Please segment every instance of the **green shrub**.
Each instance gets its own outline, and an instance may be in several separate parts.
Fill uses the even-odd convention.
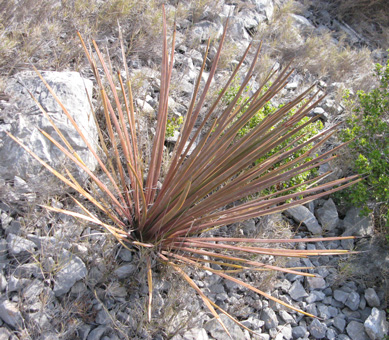
[[[364,176],[364,180],[343,192],[337,195],[350,204],[361,207],[364,214],[371,212],[373,208],[378,208],[381,213],[381,219],[384,218],[386,226],[386,234],[389,235],[389,157],[389,60],[385,66],[376,63],[375,74],[380,84],[369,92],[359,91],[356,98],[351,98],[350,93],[346,93],[345,100],[346,105],[352,108],[353,115],[346,121],[346,127],[341,133],[341,137],[343,141],[350,141],[348,150],[354,158],[352,165],[352,170]]]

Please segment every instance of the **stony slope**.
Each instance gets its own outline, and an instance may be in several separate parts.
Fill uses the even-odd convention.
[[[34,205],[49,195],[51,204],[61,206],[71,204],[51,187],[37,189],[45,180],[39,179],[26,160],[22,171],[6,157],[12,151],[5,140],[4,131],[19,131],[33,141],[34,134],[29,135],[30,122],[18,126],[14,115],[37,115],[24,90],[13,88],[10,80],[1,107],[0,131],[3,173],[1,183],[3,188],[1,205],[0,274],[0,339],[156,339],[226,339],[218,323],[210,317],[193,292],[179,280],[162,268],[155,268],[154,319],[149,325],[144,316],[147,292],[140,255],[122,249],[110,238],[65,216],[51,215]],[[221,306],[259,334],[254,336],[225,319],[235,339],[381,339],[388,330],[385,313],[386,299],[385,273],[389,273],[389,259],[387,248],[379,239],[367,238],[353,244],[343,241],[308,244],[308,249],[349,249],[355,247],[370,252],[353,258],[324,257],[289,261],[287,266],[315,268],[306,270],[321,275],[316,279],[284,275],[269,275],[265,273],[241,274],[264,290],[319,317],[312,320],[207,274],[192,273],[198,285]],[[285,98],[295,95],[311,80],[321,78],[320,86],[331,94],[314,114],[323,113],[327,127],[342,118],[342,108],[336,100],[336,88],[365,85],[369,87],[367,69],[371,62],[369,49],[350,49],[345,64],[337,63],[343,59],[335,55],[325,56],[344,48],[342,34],[354,47],[366,46],[366,39],[345,23],[338,22],[323,12],[312,11],[300,4],[290,8],[280,1],[253,1],[218,1],[216,6],[205,5],[194,17],[193,13],[178,19],[177,56],[171,106],[174,114],[180,116],[185,112],[204,46],[204,39],[210,35],[220,36],[224,19],[231,14],[229,53],[220,77],[228,72],[228,60],[235,57],[253,38],[267,38],[264,48],[264,66],[276,63],[282,66],[292,57],[296,58],[297,72],[284,92]],[[297,238],[315,234],[374,236],[373,220],[360,218],[356,209],[341,212],[329,198],[290,211],[285,214],[247,221],[242,225],[225,227],[220,233],[268,237],[294,233]],[[137,102],[138,110],[151,114],[156,106],[158,81],[152,62],[141,56],[131,60],[132,74],[140,79],[139,91],[143,96]],[[328,44],[316,50],[313,58],[307,58],[312,52],[306,46],[317,45],[320,39]],[[33,85],[44,100],[47,96],[43,86]],[[56,154],[47,149],[48,158],[56,158]],[[22,73],[13,77],[24,82]],[[89,77],[86,69],[82,75]],[[276,260],[268,257],[270,264]]]

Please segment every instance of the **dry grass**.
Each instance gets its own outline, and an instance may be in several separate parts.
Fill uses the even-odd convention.
[[[93,0],[64,0],[59,3],[48,0],[0,0],[0,76],[7,76],[23,69],[31,69],[30,63],[39,69],[54,70],[60,71],[65,69],[82,70],[86,64],[76,33],[80,32],[86,41],[96,40],[105,52],[109,53],[114,66],[119,56],[115,54],[119,51],[118,28],[118,22],[122,29],[126,43],[126,54],[130,61],[133,56],[149,62],[160,61],[160,52],[157,47],[161,37],[160,29],[162,22],[160,7],[167,1],[159,0],[109,0],[105,1]],[[192,24],[210,16],[220,10],[221,2],[206,0],[189,0],[184,3],[170,0],[170,9],[167,13],[168,26],[171,27],[174,20],[189,19]]]
[[[76,35],[76,31],[80,31],[87,40],[95,39],[111,53],[114,61],[118,45],[118,22],[122,27],[125,37],[128,42],[127,51],[128,56],[135,54],[145,57],[152,58],[156,51],[154,47],[160,35],[158,29],[161,25],[160,7],[163,1],[155,0],[145,2],[137,0],[110,0],[106,1],[88,0],[64,0],[59,4],[49,0],[36,1],[32,0],[1,0],[0,5],[0,66],[0,75],[5,76],[25,68],[31,69],[30,63],[40,69],[61,70],[71,68],[72,70],[82,68],[85,59],[79,45],[79,41]],[[171,22],[173,17],[168,18]]]
[[[83,70],[86,64],[75,33],[79,30],[87,42],[95,38],[104,51],[110,55],[114,68],[118,60],[118,21],[121,25],[126,43],[126,53],[129,60],[139,58],[145,62],[159,63],[160,54],[156,48],[160,39],[160,33],[158,29],[161,25],[160,7],[163,0],[153,0],[146,2],[138,0],[110,0],[106,1],[90,0],[65,0],[59,5],[49,0],[34,1],[30,0],[0,0],[0,79],[23,69],[30,69],[31,63],[39,69],[64,70]],[[294,1],[290,1],[277,10],[272,22],[261,25],[254,39],[263,39],[265,43],[264,48],[268,57],[264,56],[263,70],[275,60],[284,63],[294,58],[295,64],[300,70],[309,72],[330,81],[350,80],[356,88],[366,80],[365,75],[369,74],[371,59],[368,49],[353,49],[342,39],[335,44],[330,33],[319,34],[313,31],[294,27],[291,13],[299,14],[304,7]],[[389,36],[386,20],[387,16],[384,0],[379,0],[372,3],[366,0],[350,1],[334,1],[305,1],[305,6],[309,5],[315,10],[326,9],[350,23],[358,22],[358,27],[366,33],[372,31],[364,26],[376,26],[375,31],[381,38],[373,37],[376,42],[388,42]],[[175,10],[168,11],[169,25],[176,19],[179,24],[184,19],[194,23],[202,19],[211,17],[215,11],[220,11],[221,1],[213,2],[209,0],[178,2],[172,0],[170,3]],[[222,60],[223,67],[227,67],[231,57],[236,54],[235,47],[231,45],[230,52]]]
[[[90,0],[67,0],[58,5],[49,0],[34,1],[30,0],[0,0],[0,84],[7,76],[24,69],[31,69],[30,63],[39,69],[54,70],[63,70],[67,69],[83,71],[86,65],[86,61],[80,48],[76,33],[78,29],[86,40],[96,39],[105,54],[109,54],[114,68],[119,66],[119,57],[118,23],[121,25],[126,43],[126,53],[129,61],[139,59],[152,67],[160,62],[160,54],[157,48],[160,37],[161,18],[160,9],[163,0],[154,0],[146,2],[138,0],[110,0],[106,1]],[[371,65],[370,52],[366,49],[353,49],[342,39],[335,44],[330,33],[319,34],[313,30],[309,30],[294,27],[291,13],[299,14],[303,7],[294,1],[290,1],[277,10],[271,23],[261,24],[254,39],[261,39],[265,41],[260,74],[276,61],[284,64],[294,58],[294,66],[304,73],[308,72],[329,82],[338,82],[348,79],[353,88],[360,88],[370,75]],[[168,11],[168,27],[176,19],[179,24],[185,20],[195,23],[200,20],[212,17],[212,13],[220,11],[221,1],[213,2],[209,0],[178,2],[171,0],[172,10]],[[228,68],[231,60],[236,53],[236,46],[231,45],[221,60],[222,69]],[[360,0],[352,8],[356,18],[366,1]],[[339,13],[346,13],[347,6],[354,2],[341,2]],[[379,26],[382,21],[382,10],[376,12]],[[382,5],[383,1],[378,1],[377,6],[367,6],[372,11]],[[320,5],[332,8],[334,1],[324,4]],[[182,29],[183,36],[187,35],[186,29]],[[383,29],[383,35],[387,34],[387,30]]]
[[[326,9],[331,15],[331,16],[350,25],[356,31],[363,36],[369,39],[369,41],[374,47],[379,48],[387,49],[389,40],[389,20],[388,22],[389,8],[387,0],[337,0],[315,1],[309,0],[308,3],[315,10]]]
[[[276,59],[282,65],[293,60],[293,65],[299,72],[308,77],[315,77],[323,80],[330,84],[334,82],[346,82],[347,85],[355,89],[368,88],[370,83],[372,61],[371,52],[367,47],[357,48],[350,47],[343,35],[340,39],[334,39],[333,32],[318,30],[315,26],[303,25],[296,25],[293,14],[299,15],[305,7],[300,5],[294,1],[289,1],[285,6],[281,8],[276,12],[272,21],[268,24],[263,24],[259,27],[255,38],[264,41],[264,50],[266,54],[265,61],[266,66]]]

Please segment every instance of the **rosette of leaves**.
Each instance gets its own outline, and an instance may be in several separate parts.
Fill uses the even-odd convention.
[[[242,327],[247,328],[208,298],[184,269],[189,267],[206,270],[227,280],[237,283],[254,292],[309,316],[313,316],[278,299],[235,277],[234,272],[257,270],[274,270],[307,276],[315,276],[295,268],[282,268],[250,259],[248,255],[262,255],[303,257],[321,255],[344,254],[344,250],[308,250],[265,248],[260,244],[325,241],[341,238],[313,239],[271,239],[215,237],[201,237],[202,231],[282,211],[293,206],[303,204],[351,185],[359,180],[356,175],[313,187],[322,176],[306,181],[311,187],[302,192],[287,193],[290,188],[280,190],[237,205],[231,203],[290,179],[333,159],[336,148],[306,162],[335,131],[336,127],[324,131],[301,144],[298,132],[318,119],[311,118],[303,124],[299,124],[319,101],[313,86],[269,115],[240,139],[235,138],[242,127],[284,87],[291,72],[287,67],[278,74],[270,72],[265,83],[250,97],[236,105],[253,74],[255,64],[260,52],[260,45],[256,50],[250,66],[239,90],[229,105],[223,106],[221,101],[249,52],[251,44],[216,99],[204,115],[200,115],[206,101],[206,96],[216,71],[226,33],[225,29],[211,67],[208,79],[200,91],[200,83],[205,67],[210,40],[207,48],[192,98],[166,173],[162,174],[165,136],[168,117],[168,96],[174,58],[174,34],[169,58],[166,21],[164,14],[160,95],[156,131],[152,146],[150,160],[146,165],[137,140],[137,116],[134,110],[129,73],[125,62],[127,81],[123,81],[119,72],[115,78],[94,41],[93,45],[97,56],[97,61],[79,36],[95,76],[99,89],[101,102],[104,109],[106,131],[114,156],[112,160],[101,130],[100,139],[105,157],[92,147],[50,86],[41,78],[100,165],[101,173],[109,180],[109,185],[88,169],[60,131],[56,129],[63,142],[58,142],[43,130],[40,131],[77,166],[89,175],[87,186],[80,184],[70,172],[60,173],[42,160],[13,136],[9,135],[45,167],[96,208],[91,210],[82,200],[73,199],[84,213],[75,212],[48,206],[49,210],[70,215],[101,227],[110,233],[125,247],[142,249],[147,259],[147,275],[149,287],[149,302],[148,315],[151,319],[152,279],[152,265],[158,261],[174,269],[197,293],[225,330],[229,334],[217,311],[225,314]],[[286,141],[286,145],[260,163],[254,162]],[[308,145],[312,146],[297,158],[289,157]],[[209,267],[211,263],[220,265],[220,271]],[[266,91],[261,91],[270,79],[272,84]],[[305,100],[292,115],[287,114]],[[98,71],[98,67],[104,71],[104,81]],[[201,141],[194,145],[199,136]]]

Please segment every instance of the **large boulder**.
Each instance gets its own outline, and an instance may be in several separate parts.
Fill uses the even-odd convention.
[[[50,123],[40,110],[29,94],[29,90],[50,116],[53,121],[85,163],[91,170],[95,169],[97,162],[58,104],[35,72],[28,71],[16,74],[9,82],[5,90],[9,97],[10,105],[3,109],[0,114],[3,122],[0,126],[0,157],[2,161],[0,165],[0,177],[9,180],[14,180],[15,176],[24,179],[29,186],[42,187],[42,183],[47,182],[47,170],[10,138],[4,132],[9,131],[31,149],[42,159],[55,169],[59,169],[65,165],[66,156],[40,133],[39,129],[42,129],[59,141],[61,140]],[[96,150],[97,146],[97,130],[88,100],[87,93],[91,99],[93,86],[92,81],[82,78],[78,72],[42,72],[42,74],[76,122],[87,139]],[[79,179],[87,178],[81,169],[75,169],[74,175]]]

